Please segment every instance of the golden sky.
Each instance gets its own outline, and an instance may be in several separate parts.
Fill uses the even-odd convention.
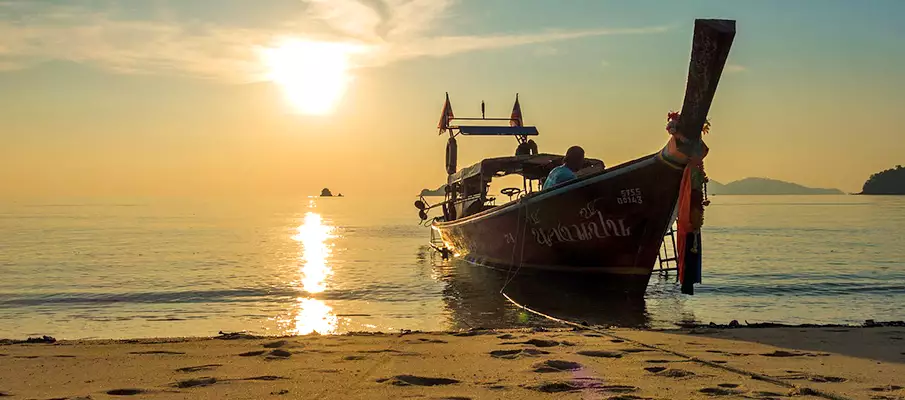
[[[665,113],[681,107],[693,20],[697,17],[737,18],[739,32],[711,112],[713,127],[706,139],[712,150],[705,163],[709,175],[722,183],[747,177],[766,177],[855,192],[871,173],[905,162],[899,111],[905,109],[905,29],[898,19],[905,10],[905,2],[874,1],[869,9],[855,2],[787,1],[733,2],[578,1],[559,4],[544,1],[362,0],[277,0],[260,4],[244,1],[62,2],[13,0],[0,5],[0,196],[262,195],[311,194],[326,186],[346,194],[411,194],[444,182],[444,137],[437,136],[436,123],[447,91],[457,116],[480,115],[480,101],[486,101],[488,116],[507,116],[518,92],[526,124],[538,126],[540,151],[559,153],[576,143],[611,166],[658,150],[666,142]],[[459,167],[486,157],[513,154],[516,144],[513,138],[461,138]]]

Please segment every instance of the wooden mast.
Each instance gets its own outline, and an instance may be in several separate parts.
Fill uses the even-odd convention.
[[[736,32],[736,25],[734,20],[699,19],[695,20],[692,48],[685,95],[677,130],[685,137],[693,142],[701,139],[701,132],[709,111]]]

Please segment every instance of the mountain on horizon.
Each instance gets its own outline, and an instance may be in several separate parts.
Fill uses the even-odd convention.
[[[708,194],[719,195],[818,195],[845,194],[841,190],[830,188],[812,188],[794,183],[766,178],[750,177],[724,184],[711,180],[708,184]]]

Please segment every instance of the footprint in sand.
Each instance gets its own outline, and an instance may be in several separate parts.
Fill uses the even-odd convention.
[[[796,352],[792,352],[781,350],[777,350],[770,353],[761,353],[760,356],[773,357],[790,357],[809,356],[813,356],[813,354],[809,353]]]
[[[656,368],[659,369],[663,367],[650,367],[645,369],[658,375],[659,376],[674,378],[683,378],[693,376],[697,374],[687,370],[668,368],[670,369],[663,369],[657,372],[653,372],[652,369]]]
[[[640,389],[637,387],[626,385],[608,385],[600,388],[603,392],[618,393],[628,393],[635,392]]]
[[[561,346],[574,346],[575,344],[570,342],[564,341],[561,342],[552,340],[538,339],[531,339],[524,342],[505,342],[501,344],[506,345],[512,345],[525,344],[543,348]]]
[[[247,357],[258,356],[262,355],[267,352],[264,350],[260,350],[258,351],[251,351],[243,353],[240,353],[239,356],[243,357]]]
[[[699,392],[705,394],[713,396],[727,396],[738,395],[744,393],[743,391],[735,389],[715,387],[710,387],[706,388],[699,389]]]
[[[1,391],[0,392],[0,397],[9,397],[13,396],[13,395],[7,392]]]
[[[213,377],[201,377],[203,378],[198,378],[181,381],[176,382],[172,384],[173,387],[180,388],[189,388],[209,386],[217,383],[217,379]]]
[[[618,395],[616,396],[609,397],[605,400],[652,400],[651,398],[635,396],[636,395]]]
[[[438,339],[435,339],[419,338],[418,341],[420,342],[427,343],[444,344],[449,342],[447,341],[442,340]]]
[[[344,356],[343,360],[348,361],[357,361],[364,360],[368,357],[363,356],[355,355]]]
[[[721,383],[716,386],[718,386],[724,388],[728,388],[732,389],[737,388],[741,385],[737,384],[731,383]]]
[[[128,354],[145,355],[182,355],[186,354],[185,352],[181,352],[161,350],[153,350],[149,351],[139,351],[131,352]]]
[[[277,392],[272,392],[269,394],[274,395],[284,395],[289,393],[289,390],[283,389]]]
[[[443,378],[424,377],[411,375],[398,375],[390,378],[384,378],[376,380],[376,382],[381,383],[387,382],[396,386],[434,386],[456,384],[461,382],[455,379]]]
[[[147,391],[140,389],[114,389],[106,392],[108,395],[115,396],[129,396],[141,394]]]
[[[510,334],[504,334],[496,337],[499,339],[508,340],[509,340],[517,338],[514,335]]]
[[[584,350],[576,352],[576,354],[584,356],[592,357],[605,358],[621,358],[622,354],[618,352],[607,351],[595,350]]]
[[[623,343],[626,341],[619,339],[611,339],[610,342],[615,343]]]
[[[666,370],[668,368],[664,367],[647,367],[643,369],[649,372],[655,374]]]
[[[788,375],[775,376],[776,378],[790,380],[808,380],[813,382],[824,383],[837,383],[844,382],[847,380],[846,378],[829,376],[818,375],[800,371],[787,370]]]
[[[186,367],[176,369],[177,372],[190,373],[195,372],[212,370],[218,367],[222,366],[222,364],[207,364],[205,365]]]
[[[290,358],[289,357],[292,355],[289,351],[278,349],[274,350],[273,350],[267,354],[267,359],[273,360]]]
[[[288,379],[289,378],[279,376],[269,375],[264,375],[262,376],[258,376],[246,378],[242,378],[241,380],[252,381],[272,381]]]
[[[880,392],[888,392],[902,390],[903,388],[902,386],[894,385],[888,385],[886,386],[878,387],[874,387],[870,389],[871,391]]]
[[[561,360],[547,360],[542,362],[537,363],[532,366],[534,372],[539,373],[563,372],[574,371],[581,369],[582,365],[576,362]]]
[[[518,358],[522,356],[529,357],[535,357],[541,355],[550,354],[550,352],[542,350],[537,349],[533,349],[527,348],[529,349],[496,350],[494,350],[489,353],[491,357],[505,359],[514,359]]]
[[[652,351],[648,349],[632,348],[624,348],[626,349],[621,349],[619,350],[625,353],[636,353],[647,352]]]
[[[564,381],[546,382],[533,386],[525,386],[529,389],[545,393],[558,393],[578,391],[589,389],[598,389],[604,387],[600,380],[593,378],[586,379],[574,379],[570,381]]]
[[[657,364],[664,364],[672,362],[682,362],[685,360],[669,360],[657,359],[654,359],[650,360],[645,360],[646,363]]]
[[[439,400],[471,400],[471,398],[462,396],[450,396],[452,397],[448,397],[436,398]]]
[[[288,342],[284,340],[279,340],[281,341],[277,341],[264,344],[263,347],[271,349],[278,348],[282,347],[288,344]]]

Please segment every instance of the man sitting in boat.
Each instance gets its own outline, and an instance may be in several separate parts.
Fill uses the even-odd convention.
[[[575,172],[579,171],[584,164],[585,153],[582,147],[576,146],[572,146],[567,151],[563,160],[563,164],[553,169],[548,175],[543,184],[543,189],[547,189],[556,185],[577,178]]]

